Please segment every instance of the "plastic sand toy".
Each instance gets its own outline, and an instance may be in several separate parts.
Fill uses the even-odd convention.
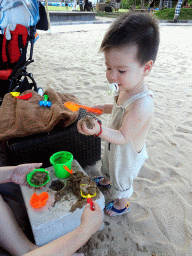
[[[111,83],[113,84],[108,84],[107,89],[108,94],[110,95],[114,95],[118,93],[119,91],[119,87],[117,83]]]
[[[44,101],[39,101],[39,104],[40,106],[44,106],[51,107],[51,103],[52,102],[48,101],[49,96],[48,95],[44,95]]]
[[[96,196],[96,183],[94,182],[91,183],[93,184],[90,184],[87,182],[87,178],[83,178],[85,179],[81,180],[80,185],[81,196],[84,198],[87,198],[87,203],[89,203],[91,207],[92,212],[94,210],[93,205],[92,199],[91,198]]]
[[[52,164],[55,171],[55,174],[58,178],[63,179],[69,177],[72,172],[71,166],[73,159],[73,155],[69,152],[65,151],[61,151],[54,154],[50,157],[50,163]]]
[[[35,193],[33,194],[30,201],[30,205],[34,208],[39,208],[45,206],[46,203],[49,197],[49,194],[47,192],[43,192],[39,195],[38,195]]]
[[[27,100],[31,98],[32,97],[32,93],[27,93],[27,94],[20,96],[16,96],[16,98],[24,100]]]
[[[20,92],[10,92],[10,94],[14,97],[19,99],[26,100],[30,99],[32,97],[32,93],[28,93],[24,95],[20,96]]]
[[[10,92],[10,94],[14,97],[18,97],[20,94],[20,92]]]
[[[49,172],[46,170],[42,168],[38,169],[35,169],[31,172],[27,174],[27,181],[29,184],[30,185],[34,187],[39,187],[43,186],[49,182],[50,180]]]
[[[64,103],[64,106],[68,108],[70,110],[74,112],[80,109],[81,108],[85,109],[90,112],[99,114],[103,113],[103,111],[98,109],[88,107],[72,102],[68,102]]]

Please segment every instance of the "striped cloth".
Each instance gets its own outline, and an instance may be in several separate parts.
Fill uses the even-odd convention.
[[[180,13],[181,8],[183,0],[179,0],[176,7],[175,12],[175,16],[178,17]]]
[[[167,8],[172,8],[172,0],[165,0],[164,3],[164,7]]]

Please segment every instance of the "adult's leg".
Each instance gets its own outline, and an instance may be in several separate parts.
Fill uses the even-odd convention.
[[[26,209],[25,205],[20,188],[18,184],[15,184],[11,182],[12,183],[6,183],[0,184],[0,194],[6,203],[10,208],[12,211],[17,222],[20,227],[24,232],[28,238],[29,240],[30,238],[31,242],[35,243],[31,227]]]
[[[16,220],[29,239],[34,243],[34,239],[28,216],[25,205],[22,195],[21,190],[19,185],[11,182],[7,183],[0,184],[0,194],[3,198],[6,203],[8,204],[12,211]],[[0,144],[0,166],[9,166],[8,158],[9,152],[6,142],[7,141],[1,141]]]
[[[19,256],[37,248],[37,246],[30,241],[25,235],[23,231],[22,231],[14,217],[13,213],[9,207],[5,202],[2,197],[1,195],[0,197],[0,214],[1,218],[0,227],[0,246],[7,251],[12,255]]]

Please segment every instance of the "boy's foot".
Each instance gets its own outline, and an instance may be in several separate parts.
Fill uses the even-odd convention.
[[[109,215],[110,216],[115,216],[124,214],[129,212],[130,211],[129,207],[129,203],[127,202],[125,206],[126,207],[121,208],[123,207],[116,201],[110,201],[112,202],[108,202],[105,207],[105,213]]]
[[[99,187],[111,187],[111,183],[110,180],[107,180],[103,177],[98,177],[94,179],[93,180],[97,183],[95,184]]]

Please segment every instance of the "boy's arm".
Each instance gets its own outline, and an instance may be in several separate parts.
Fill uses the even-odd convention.
[[[153,113],[153,100],[152,98],[149,100],[143,100],[134,102],[129,110],[129,112],[124,116],[123,120],[122,125],[119,130],[112,129],[104,126],[103,125],[101,126],[102,130],[102,132],[99,136],[100,138],[109,142],[109,143],[118,144],[120,145],[125,144],[134,139],[138,136],[142,129],[147,123],[147,122],[152,115]],[[100,126],[96,120],[93,120],[94,124],[94,128],[90,129],[87,128],[85,123],[84,122],[81,126],[79,121],[78,120],[77,127],[78,131],[83,134],[86,135],[98,135],[100,132]]]
[[[96,105],[91,108],[95,108],[103,111],[102,115],[103,114],[111,114],[112,112],[113,104],[106,104],[102,105]],[[97,114],[93,113],[97,116],[100,116],[102,114]]]
[[[113,105],[114,104],[105,104],[104,107],[104,114],[111,114],[112,113]]]
[[[116,130],[102,126],[102,133],[99,137],[111,143],[118,144],[125,144],[134,139],[138,136],[142,129],[145,125],[150,117],[152,116],[153,112],[153,100],[151,97],[151,99],[147,101],[145,100],[137,102],[135,102],[132,106],[129,111],[124,117],[121,128],[118,130]]]

